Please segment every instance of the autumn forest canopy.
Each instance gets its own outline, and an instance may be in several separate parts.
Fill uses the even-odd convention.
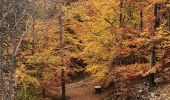
[[[83,100],[170,100],[170,27],[170,0],[1,0],[0,5],[0,100]],[[98,89],[99,86],[102,90]]]

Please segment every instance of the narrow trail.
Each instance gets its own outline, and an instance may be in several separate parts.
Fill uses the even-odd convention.
[[[66,88],[75,88],[79,87],[83,85],[92,84],[91,80],[90,82],[89,79],[86,79],[76,82],[68,84],[66,84]]]
[[[93,84],[92,83],[89,79],[86,79],[75,83],[71,83],[66,85],[66,94],[69,98],[69,100],[99,100],[99,96],[98,98],[97,95],[94,94]]]

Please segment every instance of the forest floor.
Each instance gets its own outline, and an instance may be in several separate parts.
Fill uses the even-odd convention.
[[[99,100],[99,99],[98,95],[94,94],[94,91],[93,84],[89,79],[85,79],[78,82],[72,83],[66,85],[66,95],[68,99],[69,100]],[[58,100],[60,100],[59,97]]]
[[[69,98],[70,96],[70,100],[99,100],[99,97],[98,99],[97,95],[94,94],[93,86],[92,82],[86,80],[82,80],[84,81],[81,81],[77,83],[73,84],[75,83],[67,85],[66,91],[68,92],[66,93]]]
[[[152,90],[151,94],[155,94],[159,96],[157,96],[156,95],[154,100],[170,100],[170,83],[165,83],[167,84],[163,84],[156,87]],[[161,98],[162,95],[163,98]]]
[[[112,87],[108,89],[106,89],[103,91],[105,92],[100,95],[96,95],[94,92],[94,85],[91,78],[88,76],[89,77],[78,78],[78,80],[76,79],[70,83],[66,84],[66,92],[67,100],[103,100],[104,97],[107,100],[111,100],[111,98],[115,97],[116,92],[114,91],[115,89],[115,87]],[[158,80],[156,87],[152,88],[150,92],[147,92],[147,95],[145,95],[146,98],[150,98],[145,100],[170,100],[170,82],[164,82],[164,80]],[[129,91],[126,95],[128,96],[130,93],[131,95],[130,91],[133,92],[137,92],[137,88],[141,87],[143,82],[139,80],[136,80],[136,82],[133,82],[134,84],[131,83],[128,85]],[[62,100],[61,97],[57,97],[56,99],[51,99],[54,100]],[[154,95],[152,98],[151,94],[155,94]],[[121,99],[114,99],[117,100],[123,100]],[[58,89],[61,91],[61,87]],[[133,99],[127,99],[130,100],[135,100]],[[61,92],[60,93],[59,95],[61,96]],[[80,76],[82,77],[81,74]],[[49,100],[48,98],[47,100]]]
[[[102,100],[103,93],[102,95],[96,95],[94,92],[93,83],[89,80],[91,79],[83,79],[85,80],[81,80],[77,82],[67,84],[66,87],[66,92],[67,100]],[[156,96],[152,98],[150,96],[149,98],[151,99],[145,99],[148,100],[170,100],[170,83],[165,83],[167,84],[160,84],[158,85],[149,92],[150,93],[156,94]],[[164,95],[166,96],[164,98],[160,98],[160,96],[157,96],[157,94]],[[58,99],[53,99],[56,100],[62,100],[61,97],[56,98]],[[110,96],[112,95],[114,94],[110,94]],[[109,100],[111,99],[106,99]],[[120,100],[122,99],[117,99]]]

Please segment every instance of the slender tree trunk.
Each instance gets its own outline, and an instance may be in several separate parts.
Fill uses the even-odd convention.
[[[155,52],[156,46],[154,42],[151,47],[151,59],[150,57],[151,61],[150,59],[150,65],[151,67],[155,66],[156,62],[155,61],[156,54],[155,56],[156,50]],[[155,85],[155,81],[154,83],[155,75],[156,74],[152,73],[150,75],[150,87],[156,86]]]
[[[3,86],[3,67],[2,69],[3,65],[2,66],[3,62],[3,32],[0,32],[0,39],[1,37],[0,44],[0,91],[1,95],[0,96],[0,100],[3,100],[4,89]],[[2,24],[3,22],[2,21],[3,17],[2,19],[3,6],[2,8],[3,4],[1,2],[0,4],[0,15],[1,13],[0,18],[0,22],[1,20],[0,25],[0,29],[2,28]]]
[[[150,62],[150,66],[153,67],[154,67],[156,63],[156,58],[155,60],[156,56],[156,44],[154,41],[151,45],[151,49]],[[155,18],[153,30],[151,33],[152,36],[156,35],[155,34],[156,28],[159,27],[159,23],[160,25],[158,18],[158,6],[160,5],[156,4],[154,6],[154,14]],[[154,87],[155,85],[154,78],[155,80],[155,75],[156,74],[152,73],[150,75],[150,87]]]
[[[141,33],[143,29],[143,12],[142,1],[140,0],[140,29]]]
[[[13,80],[15,71],[16,63],[16,57],[15,53],[16,49],[16,33],[13,33],[13,40],[14,38],[13,45],[12,56],[10,69],[9,70],[9,77],[8,90],[8,95],[6,99],[8,100],[12,100],[12,99],[13,93],[12,95],[13,91],[13,82],[14,84]]]
[[[0,47],[0,91],[1,93],[0,100],[3,100],[4,89],[3,86],[3,33],[1,33]]]
[[[123,10],[123,0],[120,0],[120,9],[119,22],[119,27],[121,28],[122,27],[123,15],[122,8]]]
[[[3,62],[3,34],[4,33],[0,32],[0,39],[1,37],[0,44],[0,91],[1,95],[0,96],[0,100],[3,100],[4,89],[3,86],[3,67],[2,69],[3,65],[2,66]],[[2,8],[3,4],[1,2],[0,5],[0,15],[1,13],[0,18],[0,22],[1,20],[0,25],[0,30],[2,26],[2,18],[3,6]]]
[[[35,8],[36,4],[35,6],[35,1],[33,1],[34,5],[32,6],[34,6],[34,10],[32,16],[32,56],[35,52]]]
[[[14,25],[11,30],[11,34],[12,32],[11,37],[11,38],[13,41],[12,42],[13,46],[12,51],[11,64],[9,70],[9,78],[8,82],[9,80],[8,85],[8,95],[6,99],[9,100],[14,100],[15,99],[14,96],[15,93],[13,92],[15,92],[14,87],[14,75],[16,67],[16,55],[15,55],[17,47],[17,30],[16,32],[17,26]],[[13,12],[15,12],[15,19],[14,23],[17,23],[18,22],[18,18],[19,16],[17,14],[17,9]]]
[[[132,21],[133,17],[133,11],[132,13],[133,6],[132,8],[133,3],[131,3],[128,5],[129,13],[130,21]]]
[[[141,8],[140,15],[140,30],[142,33],[143,27],[143,10]]]
[[[63,41],[63,32],[62,17],[62,13],[61,9],[60,2],[61,1],[57,0],[58,8],[59,8],[58,11],[59,11],[58,14],[58,21],[60,36],[60,51],[61,55],[60,53],[61,59],[61,78],[62,92],[62,100],[65,100],[66,99],[65,86],[65,79],[64,64],[64,56]]]
[[[170,31],[170,9],[168,9],[168,31]]]
[[[35,19],[33,17],[32,22],[32,56],[35,52],[35,27],[34,22],[35,24]]]
[[[6,98],[6,100],[12,100],[12,95],[13,91],[12,93],[13,89],[13,79],[15,70],[16,62],[16,58],[15,54],[16,48],[16,33],[13,33],[14,37],[13,40],[14,38],[13,48],[12,52],[11,65],[9,69],[9,78],[8,82],[9,80],[8,85],[8,94]]]

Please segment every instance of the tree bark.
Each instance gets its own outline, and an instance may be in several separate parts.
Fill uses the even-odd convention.
[[[3,86],[3,33],[1,33],[0,47],[0,89],[1,95],[0,96],[0,100],[3,100],[4,89]]]
[[[120,10],[119,21],[119,25],[120,29],[122,26],[123,14],[122,10],[123,8],[123,0],[120,0]]]
[[[156,62],[156,44],[153,40],[153,44],[152,42],[151,47],[150,61],[150,66],[153,67],[155,66]],[[156,35],[155,34],[156,28],[159,27],[159,23],[160,25],[158,18],[159,20],[158,15],[158,6],[160,5],[156,4],[154,6],[154,15],[155,19],[153,29],[151,33],[152,36]],[[152,73],[150,75],[150,87],[154,87],[155,85],[154,78],[155,80],[155,75],[156,74]]]
[[[35,0],[33,1],[33,5],[34,9],[32,16],[32,56],[35,52]]]
[[[168,31],[170,31],[170,8],[168,8]]]
[[[63,32],[62,17],[62,13],[61,9],[60,2],[61,1],[57,0],[58,8],[58,21],[60,36],[60,50],[61,64],[61,78],[62,92],[62,100],[65,100],[66,98],[66,94],[65,91],[66,93],[65,88],[65,78],[64,63],[64,56],[63,41]]]
[[[142,33],[143,27],[143,10],[141,8],[140,15],[140,30]]]
[[[12,56],[10,69],[9,70],[9,77],[8,90],[8,94],[6,99],[8,100],[12,100],[12,97],[13,93],[12,95],[13,91],[13,87],[14,83],[13,85],[14,81],[13,83],[14,79],[13,81],[16,65],[16,58],[15,54],[16,48],[16,33],[13,33],[13,40],[14,38],[13,45]]]

